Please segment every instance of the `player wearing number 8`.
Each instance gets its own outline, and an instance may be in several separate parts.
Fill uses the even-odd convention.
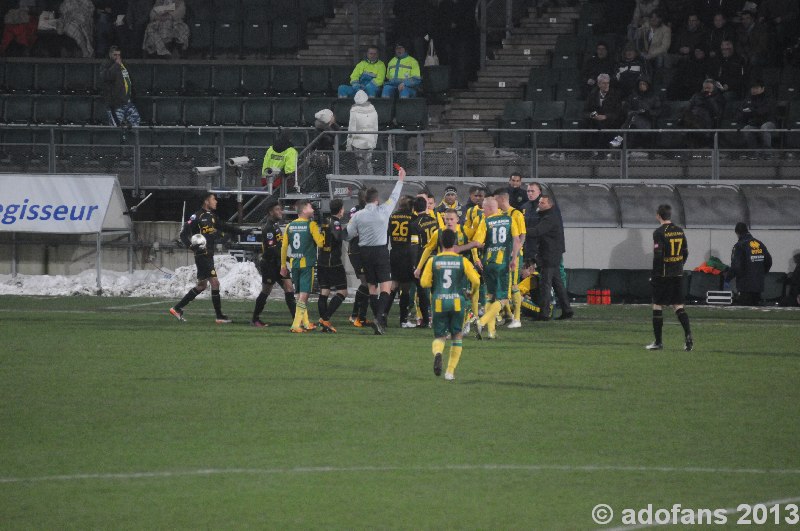
[[[440,376],[442,368],[442,357],[447,334],[451,335],[452,340],[447,370],[445,374],[445,380],[453,380],[455,370],[460,358],[462,349],[462,328],[464,320],[464,314],[467,304],[464,294],[468,280],[472,291],[479,289],[480,278],[471,263],[462,256],[455,253],[453,248],[457,239],[454,231],[447,229],[441,233],[440,240],[443,250],[437,255],[426,262],[420,281],[421,286],[433,288],[433,327],[435,338],[432,344],[432,350],[434,357],[434,375]]]
[[[290,331],[298,333],[317,328],[309,322],[307,307],[307,302],[313,283],[313,273],[317,258],[317,248],[324,245],[325,239],[316,221],[310,220],[314,212],[313,207],[309,200],[301,200],[296,203],[298,218],[287,225],[281,249],[281,263],[285,264],[288,257],[291,261],[291,275],[298,297],[294,320]],[[285,276],[288,272],[288,268],[284,265],[280,273]]]

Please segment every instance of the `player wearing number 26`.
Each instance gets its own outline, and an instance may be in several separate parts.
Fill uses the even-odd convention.
[[[291,261],[291,275],[298,297],[294,319],[291,331],[295,333],[314,329],[308,318],[307,305],[308,297],[313,285],[313,273],[317,258],[317,248],[324,245],[325,239],[316,221],[311,219],[314,213],[313,207],[308,200],[299,200],[295,206],[299,217],[287,225],[281,249],[281,264],[285,264],[288,257]],[[280,274],[284,275],[288,272],[288,268],[284,265]]]

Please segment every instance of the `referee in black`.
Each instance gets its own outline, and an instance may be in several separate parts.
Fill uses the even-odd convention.
[[[654,253],[651,283],[653,290],[653,314],[652,319],[655,341],[644,348],[648,350],[663,350],[662,336],[663,320],[662,306],[671,306],[684,330],[685,336],[685,351],[691,351],[693,347],[693,340],[688,316],[684,309],[684,302],[682,285],[683,275],[683,267],[688,257],[687,241],[683,229],[671,221],[672,207],[666,203],[658,206],[656,216],[660,224],[653,234],[653,243]]]
[[[398,181],[386,203],[379,204],[379,194],[377,189],[369,188],[366,193],[366,206],[354,215],[347,226],[347,238],[359,237],[360,253],[370,291],[370,304],[374,317],[373,329],[376,335],[384,335],[386,327],[386,311],[390,297],[391,283],[390,257],[387,244],[389,219],[400,196],[406,172],[402,167],[398,169]]]

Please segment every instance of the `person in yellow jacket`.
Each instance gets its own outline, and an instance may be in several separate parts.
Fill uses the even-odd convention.
[[[377,97],[380,93],[386,77],[386,66],[384,62],[379,59],[378,47],[370,46],[367,50],[366,58],[358,63],[355,67],[350,77],[350,85],[343,84],[338,87],[338,98],[352,98],[360,90],[364,90],[370,98]]]
[[[416,96],[417,92],[417,88],[421,83],[421,76],[419,64],[416,59],[407,54],[404,44],[398,42],[395,46],[395,56],[389,61],[386,74],[386,79],[381,96],[384,98],[393,98],[398,93],[400,98],[412,98]]]
[[[296,170],[297,166],[298,154],[297,150],[292,146],[291,139],[288,131],[282,131],[272,146],[269,147],[265,155],[262,165],[262,177],[261,182],[263,187],[269,185],[270,191],[280,186],[283,179],[286,178],[287,187],[295,184]]]

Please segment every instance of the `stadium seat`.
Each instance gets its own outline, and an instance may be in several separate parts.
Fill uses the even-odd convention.
[[[790,84],[782,84],[778,87],[777,94],[777,99],[780,101],[789,101],[796,100],[800,99],[800,90],[797,89],[800,85]]]
[[[29,95],[10,95],[5,98],[5,106],[3,122],[8,123],[26,124],[33,122],[33,98]]]
[[[395,100],[388,98],[374,98],[369,101],[375,108],[378,115],[378,119],[379,129],[384,129],[390,127],[392,123],[392,119],[394,114]],[[341,125],[345,126],[349,123],[349,118],[348,121]]]
[[[214,55],[223,54],[237,54],[240,52],[242,39],[242,28],[240,23],[236,22],[220,21],[216,21],[214,25],[213,46],[213,51]]]
[[[583,102],[581,91],[577,87],[578,85],[567,83],[568,84],[559,83],[556,90],[556,99],[560,101],[566,101],[580,99],[582,104]]]
[[[63,92],[64,78],[64,67],[62,63],[40,63],[36,65],[36,82],[35,91],[41,94],[59,94]]]
[[[21,63],[11,62],[5,64],[5,91],[12,94],[24,94],[33,92],[35,84],[35,71],[34,64],[28,63]]]
[[[153,81],[152,92],[156,95],[162,96],[169,95],[176,95],[182,92],[182,69],[178,66],[167,64],[155,64],[153,67]],[[135,83],[136,79],[132,79],[132,82]]]
[[[534,111],[530,126],[534,129],[556,129],[560,127],[560,121],[564,114],[565,104],[563,101],[557,101],[545,102],[537,101],[534,106]],[[550,148],[557,147],[558,141],[558,134],[538,133],[535,139],[537,148]]]
[[[530,129],[531,120],[533,115],[533,102],[527,101],[512,100],[507,102],[501,117],[498,118],[498,128],[503,129]],[[530,134],[526,132],[514,133],[516,132],[499,132],[497,138],[497,146],[509,148],[526,148],[530,147]]]
[[[721,275],[715,275],[698,271],[693,271],[690,278],[689,293],[690,299],[696,302],[700,302],[705,303],[707,292],[712,291],[721,290],[723,283],[723,279]]]
[[[190,95],[208,95],[211,85],[211,67],[207,65],[202,65],[190,64],[185,66],[184,75],[184,84],[183,93]]]
[[[330,97],[311,97],[303,100],[302,111],[303,123],[312,126],[314,125],[315,119],[314,115],[321,109],[329,109],[333,110],[335,99]],[[340,125],[346,126],[346,123]]]
[[[582,302],[586,301],[587,295],[587,290],[599,287],[600,274],[600,270],[594,269],[585,269],[577,268],[575,269],[567,269],[567,292],[571,301]]]
[[[213,100],[208,97],[194,97],[184,99],[184,118],[183,122],[188,126],[206,126],[212,124],[213,104]]]
[[[627,277],[627,288],[628,296],[625,302],[634,303],[645,303],[652,300],[652,288],[650,282],[651,274],[651,270],[629,270]]]
[[[267,55],[270,41],[270,24],[267,22],[262,22],[246,19],[243,25],[242,46],[242,51],[244,55]]]
[[[302,69],[302,94],[314,96],[333,94],[330,84],[329,77],[329,69],[325,66],[304,66]]]
[[[272,122],[278,126],[292,127],[300,125],[302,122],[301,98],[277,98],[272,101],[273,113]]]
[[[132,93],[134,98],[138,96],[148,95],[152,94],[153,76],[153,66],[148,63],[131,63],[125,65],[129,73]],[[97,84],[101,86],[102,83]]]
[[[344,126],[349,123],[349,118],[350,110],[352,106],[353,102],[349,99],[336,99],[333,105],[332,109],[334,113],[335,119],[337,123]]]
[[[770,304],[777,304],[785,297],[787,274],[782,272],[770,272],[766,274],[765,279],[764,289],[762,293],[762,300]]]
[[[152,97],[141,97],[136,99],[135,103],[140,115],[141,125],[149,125],[153,124],[154,116],[154,103]]]
[[[611,290],[611,303],[619,303],[626,302],[629,298],[627,277],[631,271],[624,269],[605,269],[600,271],[599,278],[599,288]]]
[[[264,0],[243,0],[242,5],[242,17],[245,22],[252,22],[257,23],[266,22],[276,17],[276,14]]]
[[[239,0],[210,0],[214,15],[214,20],[229,22],[239,22],[242,18],[243,15],[241,1]]]
[[[95,74],[97,70],[94,64],[82,63],[75,63],[68,66],[64,72],[64,83],[63,87],[66,94],[77,95],[89,95],[96,93],[95,84]]]
[[[43,95],[36,98],[35,105],[34,122],[40,124],[57,124],[61,123],[63,110],[62,96],[56,95]]]
[[[438,65],[440,66],[427,66],[423,68],[422,77],[423,93],[430,103],[438,103],[446,100],[450,84],[450,66]]]
[[[213,31],[213,24],[210,20],[190,19],[187,23],[190,30],[189,49],[201,55],[209,53],[212,47]]]
[[[550,68],[540,67],[531,68],[526,89],[526,95],[525,99],[529,101],[551,101],[553,98],[553,87],[558,81],[558,73]]]
[[[343,65],[333,65],[329,67],[330,73],[331,86],[334,93],[336,93],[339,85],[344,84],[350,84],[350,76],[353,70],[353,66]],[[424,83],[424,76],[423,81]]]
[[[319,19],[327,17],[334,17],[333,3],[326,0],[299,0],[299,9],[306,19]]]
[[[107,112],[108,108],[103,98],[98,96],[92,98],[93,101],[91,119],[87,122],[96,125],[109,125],[109,121]]]
[[[428,124],[427,103],[424,98],[401,98],[396,100],[395,109],[395,122],[397,126],[406,129],[424,129]]]
[[[298,23],[290,21],[276,20],[271,24],[270,47],[270,55],[276,52],[281,53],[290,52],[299,49],[301,41],[301,28]]]
[[[270,76],[269,67],[260,65],[248,65],[242,67],[242,92],[246,95],[267,95],[269,90]]]
[[[155,125],[164,126],[183,125],[183,103],[182,98],[174,97],[165,97],[154,99],[155,115]]]
[[[294,21],[303,19],[303,17],[298,14],[298,9],[299,7],[298,0],[269,0],[269,9],[274,16],[274,19],[279,20],[290,20]]]
[[[265,98],[254,98],[245,100],[244,105],[244,123],[248,125],[257,126],[266,126],[272,122],[272,112],[271,101]]]
[[[299,95],[301,89],[300,80],[300,66],[274,65],[271,69],[271,75],[270,88],[271,94],[278,96],[295,96]]]
[[[65,100],[62,119],[64,124],[78,125],[91,123],[92,119],[92,110],[93,98],[90,96],[72,96]],[[140,107],[140,102],[137,100],[137,107]]]
[[[217,125],[239,125],[243,123],[242,116],[242,98],[226,97],[224,98],[216,98],[214,104],[214,114],[213,123]]]
[[[241,91],[241,72],[240,67],[231,65],[216,65],[212,67],[212,90],[215,94],[222,95],[238,95]]]

